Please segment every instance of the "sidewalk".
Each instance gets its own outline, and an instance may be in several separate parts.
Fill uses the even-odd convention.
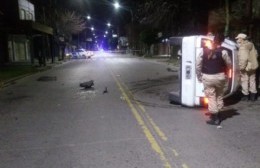
[[[149,60],[164,64],[166,64],[168,66],[167,70],[172,71],[179,71],[180,66],[180,62],[178,61],[181,61],[177,58],[171,58],[170,55],[155,55],[151,57],[141,57],[147,60]]]
[[[15,74],[15,75],[11,73],[6,73],[8,74],[4,75],[4,80],[2,77],[2,80],[0,75],[0,89],[4,87],[8,86],[13,83],[15,82],[15,81],[30,75],[44,71],[45,71],[54,67],[62,64],[69,61],[57,61],[59,62],[51,63],[47,63],[46,66],[35,66],[27,65],[9,66],[9,67],[7,66],[6,68],[10,68],[10,70],[14,72],[14,73],[19,71],[18,75]]]

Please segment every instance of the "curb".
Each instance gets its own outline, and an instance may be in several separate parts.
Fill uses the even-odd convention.
[[[18,76],[5,81],[0,82],[0,89],[1,89],[10,85],[14,83],[15,81],[28,76],[38,73],[51,69],[54,67],[57,67],[70,62],[71,61],[66,60],[64,61],[59,61],[52,64],[48,64],[44,67],[39,67],[37,72],[34,72]]]
[[[28,73],[23,75],[18,76],[2,82],[0,82],[0,89],[1,89],[8,86],[12,84],[16,81],[25,77],[38,73],[48,70],[52,68],[52,66],[47,66],[43,68],[38,70],[37,72]]]

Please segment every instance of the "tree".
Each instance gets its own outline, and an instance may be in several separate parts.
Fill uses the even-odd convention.
[[[56,15],[57,19],[55,23],[55,26],[59,35],[63,35],[65,38],[69,39],[72,34],[77,34],[84,30],[86,28],[86,24],[83,18],[75,13],[76,12],[66,11],[56,11]]]
[[[155,1],[151,0],[147,0],[146,2],[140,3],[138,12],[139,14],[139,21],[144,24],[148,24],[163,31],[165,36],[178,35],[186,35],[202,33],[206,33],[207,29],[206,30],[208,11],[208,7],[211,2],[200,0],[174,0],[176,1],[168,0],[159,0]]]
[[[230,13],[229,8],[230,8],[229,4],[229,0],[225,0],[225,26],[224,35],[227,36],[229,35],[229,31],[230,17]]]
[[[236,33],[243,32],[247,34],[252,37],[253,34],[258,34],[256,29],[257,29],[260,16],[258,11],[260,10],[260,2],[256,0],[225,0],[225,3],[215,7],[210,13],[209,18],[209,27],[210,31],[217,32],[222,32],[227,36],[232,36],[234,37]],[[255,30],[253,29],[256,28]]]
[[[55,0],[32,0],[36,5],[36,7],[38,7],[37,11],[41,11],[41,13],[37,19],[37,21],[49,26],[53,28],[54,31],[53,38],[55,42],[55,47],[53,48],[58,48],[62,51],[61,58],[58,59],[64,59],[65,54],[64,53],[66,45],[71,43],[72,37],[73,34],[77,34],[84,30],[86,26],[85,22],[82,16],[70,8],[70,7],[72,7],[67,5],[67,1]],[[60,58],[60,53],[59,56]]]
[[[58,43],[62,53],[61,55],[61,59],[63,60],[65,56],[65,50],[66,44],[71,42],[71,38],[73,34],[77,34],[81,32],[86,28],[86,24],[84,19],[73,11],[55,10],[55,12],[53,13],[49,13],[48,18],[49,25],[51,25],[55,30],[54,38],[57,44]]]
[[[157,43],[157,33],[154,29],[148,28],[147,28],[141,32],[140,35],[140,41],[144,43],[146,47],[145,46],[146,52],[146,53],[149,57],[150,54],[150,51],[151,45],[155,43],[156,41]]]
[[[148,25],[152,25],[154,28],[158,28],[166,32],[175,33],[175,35],[177,31],[179,27],[174,25],[180,25],[177,23],[181,20],[177,21],[178,13],[180,13],[179,9],[180,11],[179,5],[176,5],[176,3],[165,1],[159,0],[155,1],[149,0],[144,3],[140,4],[138,12],[140,20],[139,18],[140,23]]]

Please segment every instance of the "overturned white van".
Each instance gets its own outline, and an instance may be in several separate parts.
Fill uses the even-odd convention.
[[[179,88],[175,88],[169,95],[169,99],[171,103],[175,103],[190,107],[197,106],[205,106],[207,98],[206,100],[204,93],[204,88],[202,83],[198,81],[195,70],[196,61],[196,57],[201,53],[204,47],[206,47],[207,42],[212,42],[213,37],[209,36],[189,36],[187,37],[171,37],[168,42],[175,53],[172,54],[180,57],[180,68],[178,84]],[[223,47],[228,51],[232,61],[232,68],[228,70],[227,74],[228,78],[225,89],[225,97],[229,96],[236,92],[239,85],[239,73],[236,43],[230,40],[226,39],[222,44],[222,48]]]

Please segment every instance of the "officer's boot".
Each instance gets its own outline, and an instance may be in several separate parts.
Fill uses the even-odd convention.
[[[250,101],[255,101],[256,99],[256,93],[250,93]]]
[[[248,101],[249,99],[249,95],[246,95],[242,94],[241,97],[241,101]]]
[[[220,121],[219,113],[215,113],[210,115],[210,119],[207,121],[206,122],[207,124],[212,125],[220,125],[221,119]]]

